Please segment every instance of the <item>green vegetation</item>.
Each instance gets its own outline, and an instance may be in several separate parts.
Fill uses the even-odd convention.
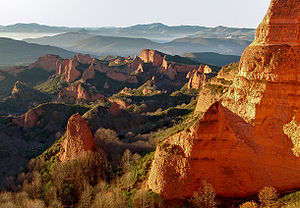
[[[167,55],[165,59],[168,62],[173,62],[182,64],[195,65],[199,65],[199,62],[194,61],[190,59],[186,58],[176,55],[175,56]]]
[[[95,86],[98,91],[102,94],[107,95],[105,96],[110,96],[118,92],[124,88],[125,87],[132,88],[137,87],[137,84],[134,84],[126,82],[122,82],[111,79],[108,77],[107,77],[105,73],[103,73],[96,71],[95,74],[95,78],[93,79],[88,80],[87,83],[92,84],[90,85]],[[106,86],[108,87],[105,87]]]
[[[127,66],[125,65],[129,64],[133,62],[133,60],[128,61],[124,60],[119,63],[110,62],[109,65],[109,67],[122,67],[120,68]]]
[[[231,64],[229,64],[229,65],[224,67],[223,69],[224,73],[228,73],[232,71],[237,71],[239,67],[240,62],[239,61]]]
[[[229,87],[221,86],[223,85],[218,85],[207,83],[204,87],[208,88],[211,92],[213,95],[221,95],[225,93],[228,88]]]
[[[295,208],[300,206],[300,191],[296,191],[296,192],[288,194],[278,199],[278,204],[282,206],[284,208]]]
[[[39,83],[46,81],[54,72],[49,72],[45,71],[42,69],[36,68],[32,68],[34,69],[27,69],[19,73],[18,72],[17,78],[18,80],[27,84],[30,86],[33,86]]]
[[[53,95],[57,94],[59,91],[68,86],[68,84],[62,80],[62,75],[56,74],[51,77],[47,81],[40,84],[36,86],[35,85],[35,89],[39,90],[39,91],[47,93]]]

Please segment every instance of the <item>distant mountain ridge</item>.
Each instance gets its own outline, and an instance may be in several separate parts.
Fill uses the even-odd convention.
[[[28,43],[24,41],[20,41],[7,38],[0,38],[0,68],[3,68],[8,66],[17,65],[26,65],[33,62],[35,60],[39,57],[44,55],[47,54],[56,54],[58,55],[66,58],[74,56],[75,53],[56,47],[43,45],[40,45],[32,43]]]
[[[200,52],[211,52],[227,54],[241,55],[244,50],[250,43],[250,41],[233,39],[217,38],[198,38],[188,37],[176,39],[165,43],[160,43],[144,38],[135,38],[95,35],[86,31],[76,31],[72,32],[69,32],[53,36],[31,39],[23,39],[30,43],[35,43],[45,45],[50,45],[64,48],[64,49],[78,52],[94,54],[100,56],[112,55],[115,56],[133,56],[139,53],[144,48],[150,48],[174,55],[179,55],[193,51]]]
[[[231,38],[228,34],[232,34],[232,38],[252,41],[254,38],[254,29],[236,28],[232,28],[221,26],[216,27],[194,26],[188,25],[170,26],[160,23],[144,24],[140,24],[127,27],[63,27],[43,25],[33,23],[29,24],[20,23],[12,25],[4,26],[0,26],[0,32],[19,32],[46,33],[60,33],[76,31],[83,29],[95,35],[112,36],[130,37],[141,38],[146,38],[154,40],[169,41],[180,37],[191,36],[195,35],[197,37],[200,35],[207,38]],[[214,34],[218,31],[218,35]]]
[[[201,53],[187,53],[182,55],[182,57],[188,58],[192,60],[197,62],[211,64],[216,65],[221,67],[229,64],[232,63],[238,62],[240,60],[240,56],[229,55],[225,55],[216,53],[208,52],[203,52]]]

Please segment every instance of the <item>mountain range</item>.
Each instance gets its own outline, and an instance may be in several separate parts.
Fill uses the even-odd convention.
[[[24,41],[21,41],[8,38],[0,38],[0,68],[4,68],[15,65],[26,65],[32,62],[37,59],[37,58],[46,54],[57,54],[61,56],[62,57],[67,58],[71,57],[75,54],[74,53],[57,47],[42,45],[32,43],[28,43]]]
[[[253,39],[254,33],[254,29],[236,28],[230,28],[221,26],[212,28],[208,27],[180,25],[182,26],[169,26],[159,23],[140,25],[136,25],[128,27],[103,27],[95,28],[63,27],[40,25],[35,23],[29,24],[18,23],[14,25],[0,26],[0,37],[7,37],[19,39],[23,36],[23,41],[1,38],[0,41],[1,46],[0,51],[1,56],[0,61],[0,68],[4,68],[15,65],[25,65],[32,62],[39,57],[45,54],[57,54],[64,58],[68,58],[74,55],[74,52],[88,53],[94,56],[134,56],[140,52],[143,48],[149,48],[173,55],[180,55],[192,52],[210,52],[222,54],[240,56]],[[218,63],[221,67],[224,63]]]
[[[168,42],[160,43],[144,38],[124,37],[120,37],[96,35],[85,30],[79,30],[81,31],[68,32],[52,36],[38,38],[24,39],[24,41],[31,43],[35,43],[43,45],[50,45],[63,48],[67,50],[85,53],[88,53],[100,56],[110,55],[127,56],[133,56],[135,55],[144,48],[150,48],[174,55],[178,55],[194,51],[199,52],[213,52],[225,54],[241,55],[243,51],[251,42],[247,40],[236,39],[216,38],[186,37],[177,39]]]
[[[5,32],[32,33],[61,33],[82,30],[80,29],[85,29],[86,31],[95,35],[125,37],[144,38],[148,38],[148,39],[166,42],[182,37],[191,36],[210,38],[220,38],[239,39],[252,41],[254,38],[255,29],[239,28],[231,28],[222,26],[214,27],[194,26],[186,25],[174,26],[170,26],[160,23],[144,24],[140,24],[127,27],[99,27],[91,28],[69,27],[61,27],[44,25],[40,25],[35,23],[28,24],[20,23],[12,25],[4,26],[0,26],[0,34]]]

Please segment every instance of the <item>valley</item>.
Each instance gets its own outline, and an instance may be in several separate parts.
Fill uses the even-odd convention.
[[[211,27],[182,25],[178,26],[169,26],[161,23],[139,24],[127,27],[67,27],[20,23],[0,27],[0,33],[30,33],[32,37],[19,40],[0,37],[0,208],[37,208],[174,208],[253,208],[264,207],[285,208],[300,207],[300,163],[299,158],[300,110],[300,72],[300,2],[296,0],[272,0],[264,18],[256,30],[221,26]],[[41,37],[36,34],[48,34]]]

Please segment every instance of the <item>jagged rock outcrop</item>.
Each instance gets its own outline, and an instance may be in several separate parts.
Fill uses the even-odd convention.
[[[69,160],[74,159],[79,155],[84,152],[89,151],[95,151],[97,148],[94,138],[90,130],[85,121],[80,115],[81,114],[75,114],[70,117],[70,118],[67,125],[66,137],[62,144],[64,151],[60,158],[62,162]]]
[[[95,67],[93,63],[83,72],[82,77],[84,81],[85,81],[89,79],[93,79],[95,76]]]
[[[142,60],[146,63],[152,63],[153,66],[157,67],[162,65],[164,54],[160,52],[155,50],[145,49],[141,51],[140,56],[141,60]]]
[[[159,72],[166,75],[170,80],[174,80],[178,73],[188,73],[194,70],[198,66],[193,65],[178,63],[171,61],[167,61],[166,58],[168,56],[164,56],[163,61],[161,65],[161,70],[160,68]]]
[[[142,73],[143,71],[143,66],[144,62],[143,61],[140,57],[136,56],[135,57],[131,63],[129,63],[127,67],[129,68],[129,72]]]
[[[59,92],[58,97],[58,101],[70,102],[73,103],[79,101],[83,101],[92,102],[104,97],[104,96],[99,93],[98,94],[94,88],[94,90],[82,83],[78,83],[76,84],[71,86],[63,89],[63,90]]]
[[[205,66],[203,70],[203,71],[205,74],[209,74],[213,72],[213,70],[211,69],[212,68],[206,65]]]
[[[89,54],[83,55],[80,53],[76,56],[74,56],[74,59],[78,62],[83,64],[87,64],[92,60]]]
[[[11,93],[13,95],[21,92],[29,88],[25,85],[25,84],[20,81],[16,81],[16,83],[15,83]]]
[[[38,123],[38,120],[39,116],[44,112],[39,108],[35,109],[32,109],[25,113],[23,116],[13,119],[13,122],[19,126],[26,129],[27,128],[31,128],[35,127]]]
[[[206,75],[201,73],[197,71],[193,73],[189,79],[187,87],[189,89],[201,89],[206,82],[207,77],[206,76]]]
[[[121,115],[121,109],[120,108],[121,106],[115,102],[114,101],[110,107],[109,106],[108,113],[109,113],[113,115]]]
[[[167,139],[157,148],[148,181],[148,185],[150,189],[168,199],[189,197],[200,188],[203,181],[212,184],[217,194],[226,197],[239,198],[254,195],[265,186],[274,186],[280,193],[300,187],[299,129],[300,119],[300,35],[299,31],[300,23],[300,1],[284,0],[272,0],[269,10],[263,21],[257,29],[255,41],[246,49],[241,58],[239,72],[229,90],[220,100],[211,106],[204,116],[189,129]]]
[[[67,82],[72,82],[79,78],[81,76],[81,72],[75,68],[79,65],[79,62],[74,59],[65,59],[60,66],[58,72],[58,74],[64,75],[64,80]]]
[[[97,60],[94,59],[93,62],[92,62],[95,69],[97,71],[104,73],[108,71],[109,71],[109,67],[106,65],[102,63],[97,61]]]
[[[57,72],[63,60],[60,56],[48,54],[38,58],[38,60],[27,67],[30,69],[36,68],[40,68],[46,71],[53,71]]]
[[[126,75],[128,74],[116,72],[111,71],[106,73],[107,77],[109,77],[111,79],[118,81],[125,82],[134,83],[138,83],[138,81],[136,77],[137,76]]]

